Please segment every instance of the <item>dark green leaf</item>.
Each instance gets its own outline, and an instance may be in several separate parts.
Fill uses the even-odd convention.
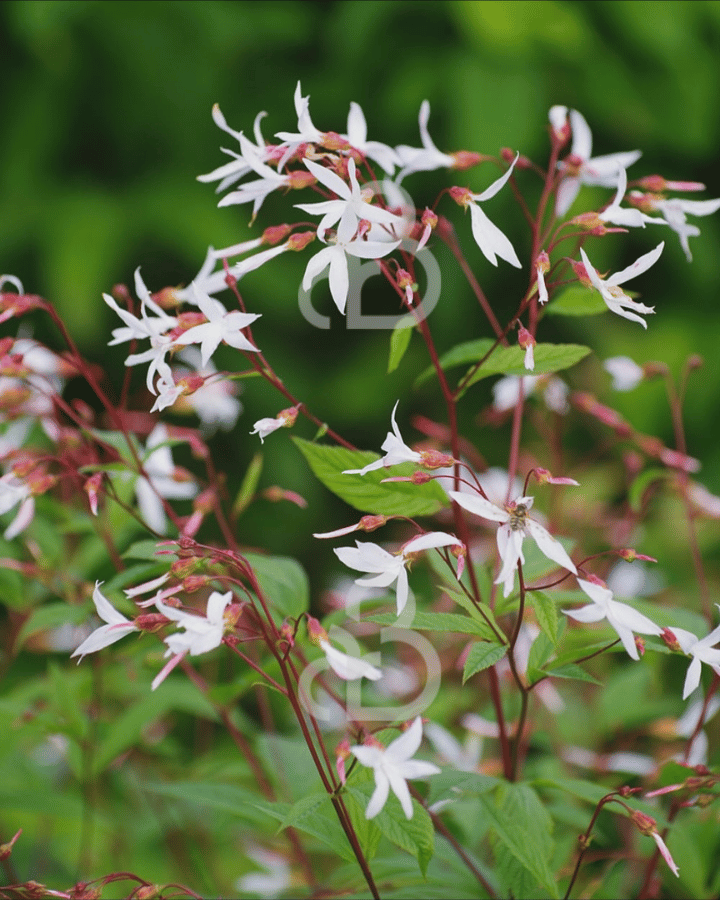
[[[243,554],[254,571],[263,592],[280,615],[296,618],[309,609],[309,586],[307,576],[301,565],[293,558],[270,556],[250,552]]]
[[[256,453],[251,461],[245,474],[240,488],[233,505],[232,511],[234,515],[238,515],[245,510],[255,494],[262,470],[263,464],[263,458],[261,453]]]
[[[447,632],[479,636],[485,636],[488,630],[487,626],[467,616],[448,613],[434,613],[416,612],[413,620],[409,627],[420,630]],[[390,613],[384,613],[364,617],[362,621],[367,621],[382,625],[394,625],[397,621],[397,615]]]

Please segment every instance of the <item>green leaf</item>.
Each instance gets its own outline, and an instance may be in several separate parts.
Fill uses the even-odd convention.
[[[407,315],[398,320],[392,332],[390,340],[390,352],[387,372],[389,374],[397,369],[409,345],[415,324],[415,318],[411,315]]]
[[[295,560],[289,557],[269,556],[250,552],[243,554],[254,571],[263,592],[280,615],[296,618],[309,609],[309,586],[307,576],[302,566]]]
[[[299,826],[303,819],[309,816],[315,816],[320,807],[324,804],[330,802],[330,796],[324,791],[303,798],[295,803],[292,804],[279,825],[276,833],[280,833],[284,828]]]
[[[142,783],[143,790],[190,804],[236,815],[255,824],[262,825],[267,821],[266,812],[258,801],[257,791],[226,783],[181,781],[176,783]],[[277,804],[287,808],[290,804]]]
[[[550,314],[572,316],[583,316],[600,314],[608,311],[608,307],[599,292],[580,284],[574,284],[567,288],[549,302],[546,307],[546,312]]]
[[[558,618],[557,609],[555,603],[551,597],[541,591],[533,591],[528,595],[531,601],[537,617],[538,623],[543,632],[555,646],[558,640]]]
[[[440,364],[443,371],[456,366],[471,363],[476,363],[481,359],[492,349],[496,342],[493,338],[483,338],[459,344],[440,357]],[[431,365],[417,377],[414,387],[418,387],[429,379],[435,372],[435,367]]]
[[[434,613],[416,612],[410,627],[413,629],[443,632],[451,632],[484,637],[489,629],[485,625],[467,616],[448,613]],[[394,625],[397,621],[397,615],[392,613],[385,613],[362,617],[363,621],[367,621],[382,625]]]
[[[302,453],[316,477],[333,493],[358,510],[375,515],[393,515],[416,516],[431,515],[450,503],[446,493],[436,481],[430,481],[423,485],[414,485],[408,482],[379,483],[391,475],[409,476],[418,468],[410,463],[368,473],[364,476],[341,474],[348,469],[358,469],[379,458],[378,454],[316,444],[293,436],[292,441]]]
[[[246,509],[255,494],[261,475],[263,464],[263,457],[261,453],[256,453],[251,461],[245,474],[232,508],[233,515],[238,516]]]
[[[373,820],[382,834],[396,846],[413,855],[417,860],[421,872],[424,877],[434,851],[434,827],[428,812],[412,797],[413,817],[408,821],[400,808],[398,799],[392,793],[381,812]],[[370,781],[353,779],[353,783],[346,788],[352,794],[363,808],[366,808],[374,787]]]
[[[555,677],[574,680],[578,680],[593,684],[600,685],[602,683],[586,672],[579,666],[573,663],[569,663],[547,671],[545,674]]]
[[[556,345],[552,344],[537,344],[534,349],[535,368],[530,374],[524,365],[525,352],[520,346],[498,347],[464,385],[465,389],[487,377],[500,374],[522,376],[529,374],[537,375],[554,373],[572,367],[591,352],[589,348],[581,345],[571,344]]]
[[[313,836],[332,848],[333,852],[349,862],[355,862],[355,856],[333,808],[332,813],[324,811],[317,805],[313,814],[297,819],[292,826]],[[293,805],[288,803],[266,802],[255,799],[250,805],[281,822],[290,815]]]
[[[641,510],[642,500],[644,494],[647,488],[655,481],[669,479],[673,474],[664,469],[658,468],[651,468],[644,471],[633,480],[628,492],[628,498],[631,509],[636,513]]]
[[[494,803],[489,797],[481,795],[480,800],[490,821],[491,827],[498,839],[514,857],[553,898],[559,897],[556,880],[549,866],[549,859],[553,851],[552,820],[536,793],[529,785],[504,783],[497,788]]]
[[[491,642],[479,642],[473,645],[467,657],[464,668],[463,677],[463,684],[471,677],[478,672],[488,668],[498,662],[503,658],[507,651],[507,645]]]
[[[170,562],[174,561],[175,556],[164,553],[170,547],[159,547],[157,541],[150,539],[134,542],[124,553],[122,558],[129,559],[136,559],[155,562],[169,560]]]
[[[440,589],[461,607],[467,610],[482,630],[477,633],[489,640],[496,640],[498,635],[502,633],[500,628],[495,619],[493,612],[487,604],[481,602],[478,608],[467,595],[463,591],[455,590],[443,585]],[[491,624],[496,629],[494,632]]]
[[[542,631],[532,643],[528,659],[528,671],[539,670],[552,656],[555,649],[555,645],[545,633]]]

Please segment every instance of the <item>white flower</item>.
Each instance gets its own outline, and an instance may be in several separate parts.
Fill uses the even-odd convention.
[[[5,540],[12,540],[28,526],[34,517],[35,503],[30,485],[19,479],[14,473],[10,472],[0,478],[0,515],[10,511],[14,507],[20,505],[13,522],[5,529],[4,536]]]
[[[223,165],[210,173],[198,176],[197,180],[201,182],[209,182],[220,180],[216,193],[220,193],[251,171],[251,167],[241,154],[222,148],[222,152],[234,158],[230,162]],[[264,161],[267,155],[266,146],[260,127],[260,122],[267,113],[263,111],[256,116],[254,123],[254,134],[257,145],[254,149],[254,157]],[[215,104],[212,111],[212,116],[216,125],[239,141],[241,133],[230,128],[220,110],[219,105]]]
[[[100,591],[101,582],[96,582],[93,594],[93,599],[98,615],[106,624],[98,628],[83,641],[72,654],[71,658],[78,656],[78,664],[86,654],[95,652],[118,641],[128,633],[139,630],[134,623],[125,618],[122,614],[118,612]]]
[[[361,764],[373,768],[376,787],[366,810],[366,819],[372,819],[382,810],[388,797],[390,788],[397,797],[408,820],[413,817],[412,801],[405,779],[424,778],[441,772],[440,768],[431,763],[411,759],[419,748],[422,738],[422,720],[418,716],[409,728],[385,749],[374,746],[352,746],[351,751]]]
[[[367,126],[364,114],[361,107],[355,102],[351,102],[347,122],[347,133],[346,138],[353,148],[360,151],[363,155],[375,161],[390,175],[394,175],[395,165],[402,165],[398,154],[388,145],[375,141],[367,141]]]
[[[278,164],[278,170],[281,171],[285,163],[300,145],[306,143],[316,144],[324,142],[325,134],[317,129],[312,122],[309,111],[309,96],[303,97],[301,91],[301,84],[298,80],[294,95],[294,103],[298,121],[298,132],[294,133],[286,132],[278,132],[275,136],[281,139],[286,147],[285,151]]]
[[[534,393],[540,387],[544,386],[543,398],[546,406],[552,411],[564,416],[569,410],[567,399],[569,390],[566,384],[558,377],[526,375],[527,376],[505,376],[498,380],[492,387],[493,397],[493,409],[499,412],[505,412],[515,407],[519,400],[521,384],[523,389],[523,396],[527,397]]]
[[[166,425],[158,424],[147,438],[145,457],[143,461],[143,467],[147,477],[141,476],[136,481],[135,490],[142,519],[155,531],[164,535],[168,521],[160,498],[173,499],[189,499],[197,493],[197,487],[192,481],[179,481],[174,478],[175,469],[170,448],[165,442],[169,439]]]
[[[252,352],[260,352],[242,333],[242,330],[258,319],[261,315],[245,313],[238,310],[228,312],[221,302],[196,289],[194,293],[197,304],[208,322],[193,327],[182,333],[176,340],[177,344],[182,345],[200,343],[202,366],[207,366],[212,355],[221,342],[240,350]]]
[[[687,223],[686,215],[704,216],[712,214],[720,209],[720,199],[704,200],[684,200],[680,198],[657,199],[647,195],[640,195],[643,199],[643,205],[659,211],[670,228],[678,234],[681,245],[688,261],[692,261],[692,256],[689,246],[688,237],[700,235],[699,227]],[[636,191],[630,196],[636,196]]]
[[[366,201],[356,176],[356,167],[353,159],[348,159],[348,172],[350,187],[335,172],[305,158],[304,164],[319,182],[335,194],[339,199],[303,204],[295,204],[296,208],[314,215],[324,216],[317,227],[317,237],[323,242],[326,230],[342,219],[347,210],[351,212],[349,219],[355,218],[353,232],[357,230],[360,220],[366,220],[388,226],[402,226],[403,220],[387,210]]]
[[[629,391],[634,389],[644,377],[644,370],[630,358],[626,356],[619,356],[605,360],[603,366],[613,379],[612,388],[617,391]]]
[[[357,680],[364,677],[374,681],[382,677],[382,671],[369,663],[359,658],[351,656],[336,649],[326,640],[320,639],[319,644],[326,656],[328,663],[336,674],[343,680]]]
[[[654,313],[654,307],[649,307],[635,301],[625,294],[619,285],[645,272],[659,259],[664,247],[663,241],[656,248],[636,260],[633,264],[608,278],[602,279],[590,262],[583,248],[580,251],[587,275],[593,287],[600,293],[609,309],[620,316],[639,323],[646,329],[648,324],[636,313],[647,314]]]
[[[399,246],[400,241],[385,242],[375,241],[353,240],[357,227],[356,215],[349,206],[343,214],[337,230],[335,243],[326,246],[311,258],[307,264],[302,283],[303,290],[307,291],[311,289],[314,279],[329,266],[329,281],[332,298],[341,314],[345,311],[349,286],[349,278],[346,254],[360,258],[375,259],[385,256]]]
[[[684,700],[700,685],[701,662],[707,663],[720,677],[720,649],[712,647],[720,642],[720,625],[703,639],[698,639],[696,635],[683,629],[675,627],[670,629],[684,654],[693,657],[686,675],[683,693]]]
[[[250,893],[257,894],[273,900],[290,887],[291,883],[291,869],[286,859],[278,854],[256,845],[245,848],[245,855],[263,868],[265,872],[251,872],[244,875],[236,881],[235,888],[243,895]]]
[[[167,636],[164,641],[168,647],[165,656],[174,656],[152,682],[152,691],[156,688],[185,655],[200,655],[220,646],[225,632],[226,624],[224,616],[226,607],[230,604],[233,596],[232,591],[222,594],[214,591],[208,599],[206,616],[195,615],[169,606],[156,599],[155,604],[158,610],[169,619],[174,620],[185,633],[176,632]]]
[[[264,153],[259,153],[257,149],[244,135],[240,134],[241,157],[260,178],[246,182],[237,189],[225,195],[218,203],[218,207],[253,202],[252,220],[254,220],[266,197],[274,191],[290,185],[292,174],[281,174],[263,161]]]
[[[526,516],[534,501],[533,497],[521,497],[501,508],[478,495],[470,495],[465,493],[450,491],[449,496],[462,507],[472,513],[486,519],[502,523],[497,532],[497,544],[502,566],[495,583],[504,585],[504,597],[509,596],[513,589],[515,574],[518,563],[524,563],[522,548],[524,538],[530,535],[545,556],[577,575],[577,569],[560,542],[553,538],[543,526]]]
[[[393,409],[391,416],[392,432],[388,432],[386,438],[380,448],[385,452],[385,456],[378,460],[367,465],[361,469],[349,470],[344,470],[342,474],[356,474],[363,475],[370,471],[407,462],[422,463],[422,455],[418,452],[411,450],[403,441],[397,425],[395,415],[400,401],[398,400]]]
[[[641,155],[641,151],[632,151],[612,154],[591,158],[592,146],[592,136],[587,121],[577,110],[569,110],[573,138],[570,159],[558,163],[558,168],[569,172],[563,179],[558,189],[556,201],[556,215],[563,216],[568,211],[575,199],[582,184],[609,187],[616,187],[619,168],[625,169],[637,160]],[[561,107],[553,107],[551,122],[556,129],[559,122]]]
[[[399,554],[391,554],[375,543],[356,541],[356,548],[335,548],[334,552],[345,565],[358,571],[371,573],[373,577],[356,579],[356,584],[369,587],[387,587],[397,580],[397,615],[401,614],[407,602],[409,587],[406,566],[412,554],[428,549],[461,544],[456,537],[440,532],[432,532],[415,538],[405,545]]]
[[[619,226],[636,227],[644,227],[647,222],[663,223],[663,219],[655,219],[646,215],[636,208],[628,209],[622,208],[620,204],[627,190],[627,174],[625,168],[620,166],[618,170],[618,184],[616,194],[611,204],[603,211],[598,214],[598,218],[603,222],[608,222]]]
[[[453,167],[457,162],[452,155],[443,153],[436,147],[429,134],[427,127],[430,113],[430,103],[425,99],[421,105],[419,116],[419,126],[422,144],[422,149],[404,145],[396,146],[396,152],[403,167],[397,178],[398,185],[407,174],[422,171],[429,171],[444,167]]]
[[[640,660],[633,632],[637,632],[641,634],[660,635],[663,630],[648,618],[627,604],[614,600],[612,591],[600,584],[578,578],[578,584],[593,602],[588,605],[575,610],[562,610],[564,614],[584,623],[596,622],[606,619],[618,635],[625,649],[633,660]]]
[[[518,152],[515,158],[507,171],[484,191],[480,195],[461,189],[457,189],[458,202],[470,209],[472,230],[473,236],[480,249],[485,256],[493,265],[497,266],[497,256],[516,267],[522,266],[510,241],[506,236],[487,216],[478,203],[494,197],[509,179],[519,156]]]
[[[206,257],[200,270],[189,286],[174,290],[173,294],[176,299],[197,306],[196,291],[205,295],[214,295],[228,288],[226,278],[228,274],[238,281],[245,275],[259,268],[268,261],[284,252],[289,248],[287,242],[254,254],[230,266],[227,273],[223,267],[213,271],[218,260],[227,258],[236,254],[230,252],[238,247],[229,247],[217,252],[213,247],[209,247]]]

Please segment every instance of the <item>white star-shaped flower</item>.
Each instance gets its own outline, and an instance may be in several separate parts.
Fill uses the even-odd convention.
[[[618,635],[625,649],[633,660],[640,660],[633,632],[637,632],[641,634],[660,635],[663,629],[629,605],[613,599],[613,592],[605,586],[594,582],[578,579],[578,584],[593,602],[588,605],[575,610],[562,610],[564,614],[584,623],[596,622],[606,619]]]
[[[686,675],[683,693],[684,700],[700,685],[701,666],[703,662],[710,666],[716,674],[720,676],[720,648],[713,647],[720,642],[720,625],[703,639],[698,639],[696,635],[683,629],[675,627],[669,629],[676,639],[684,654],[693,657]]]
[[[5,530],[4,535],[5,540],[12,540],[28,526],[34,517],[35,503],[30,485],[16,476],[13,472],[9,472],[0,478],[0,515],[10,511],[14,506],[19,506],[18,511],[13,521]]]
[[[225,612],[233,597],[232,591],[222,594],[214,591],[209,597],[205,616],[193,614],[168,606],[160,600],[156,600],[155,604],[158,610],[169,619],[177,623],[180,628],[184,629],[184,633],[178,632],[168,635],[164,640],[168,648],[164,655],[173,657],[152,682],[152,691],[156,688],[185,655],[200,655],[220,646],[226,629]]]
[[[384,749],[370,745],[357,745],[350,748],[353,754],[361,764],[373,769],[376,787],[366,809],[366,819],[372,819],[383,809],[391,789],[398,799],[408,820],[413,817],[413,806],[406,779],[424,778],[441,772],[439,767],[431,763],[412,759],[419,748],[422,738],[422,720],[418,716],[409,728]]]
[[[385,456],[378,460],[367,465],[361,469],[349,470],[344,470],[342,474],[356,474],[363,475],[370,471],[407,462],[422,463],[422,455],[418,452],[411,450],[404,442],[397,426],[395,415],[400,401],[398,400],[393,409],[391,416],[392,432],[388,432],[387,437],[380,448],[385,452]]]
[[[387,174],[393,175],[396,166],[402,165],[398,154],[389,146],[380,142],[367,140],[367,124],[362,108],[355,102],[351,102],[347,123],[347,133],[346,138],[353,148],[360,151],[363,155],[377,162]]]
[[[409,587],[406,566],[413,554],[429,549],[462,544],[456,537],[440,532],[432,532],[413,539],[402,548],[401,552],[393,555],[375,543],[356,541],[356,548],[337,548],[333,551],[345,565],[358,571],[371,573],[371,577],[356,579],[356,584],[368,587],[387,587],[397,581],[397,615],[401,614],[407,602]]]
[[[645,272],[659,259],[664,247],[663,241],[656,248],[640,257],[628,267],[606,278],[601,278],[590,262],[583,248],[580,249],[582,260],[590,283],[601,295],[609,309],[616,314],[629,320],[638,322],[646,329],[648,324],[638,314],[654,314],[654,307],[650,307],[633,300],[623,292],[619,285]]]
[[[106,624],[98,628],[83,641],[72,654],[70,658],[79,657],[78,664],[86,654],[95,652],[118,641],[130,632],[139,631],[135,624],[127,619],[115,609],[106,597],[100,591],[101,582],[96,582],[93,594],[93,599],[98,615]]]
[[[502,508],[491,503],[479,495],[450,491],[449,496],[462,507],[470,512],[483,518],[501,523],[496,537],[502,568],[494,584],[504,584],[504,597],[509,596],[514,587],[514,579],[518,563],[524,563],[522,548],[523,541],[526,536],[531,537],[545,556],[576,575],[577,569],[560,542],[553,538],[545,528],[526,516],[534,502],[534,497],[521,497],[514,501],[508,503]]]
[[[643,379],[645,375],[643,368],[636,363],[630,358],[626,356],[617,356],[619,357],[607,358],[603,364],[603,367],[613,378],[612,388],[617,391],[629,391],[634,389]]]
[[[261,314],[251,314],[238,311],[228,312],[221,302],[195,289],[195,298],[198,306],[208,322],[195,326],[182,333],[176,340],[177,345],[200,344],[202,367],[207,366],[214,351],[223,342],[234,348],[250,352],[260,352],[242,333],[242,330],[258,319]]]
[[[428,124],[430,113],[430,103],[425,99],[421,105],[419,116],[419,126],[422,144],[422,148],[417,148],[406,145],[400,145],[396,147],[396,152],[403,167],[397,178],[397,183],[400,184],[404,177],[408,174],[420,171],[429,171],[444,167],[450,168],[456,166],[456,159],[451,155],[439,151],[429,135]]]
[[[643,209],[660,211],[664,220],[674,232],[678,234],[682,248],[688,261],[693,261],[688,239],[691,236],[698,236],[700,232],[698,227],[687,222],[686,215],[702,216],[711,215],[720,209],[720,199],[696,200],[686,200],[679,198],[667,198],[660,196],[633,191],[630,195],[630,201]]]
[[[386,256],[400,245],[400,241],[381,242],[377,241],[353,240],[357,227],[357,218],[352,209],[348,207],[343,214],[336,233],[335,243],[327,245],[311,258],[307,264],[302,283],[303,290],[307,291],[311,289],[314,279],[329,267],[329,281],[332,298],[340,312],[344,314],[349,287],[349,279],[347,255],[368,259],[376,259]]]
[[[560,169],[568,172],[562,180],[558,189],[556,201],[556,215],[563,216],[568,211],[575,199],[582,184],[609,187],[616,187],[619,168],[625,169],[639,159],[642,151],[633,151],[617,153],[591,158],[592,146],[592,135],[586,119],[577,110],[570,110],[569,114],[572,130],[572,144],[570,158],[557,164]],[[550,118],[552,124],[557,127],[559,120],[567,115],[567,109],[563,107],[552,107]]]
[[[348,209],[354,217],[354,232],[362,219],[383,225],[400,227],[404,224],[403,219],[384,209],[368,202],[363,194],[356,176],[356,166],[353,159],[348,159],[349,188],[344,180],[333,171],[305,158],[304,164],[316,179],[336,195],[339,199],[303,204],[295,204],[296,208],[314,215],[322,215],[323,217],[317,228],[317,237],[323,241],[326,230],[342,219]]]

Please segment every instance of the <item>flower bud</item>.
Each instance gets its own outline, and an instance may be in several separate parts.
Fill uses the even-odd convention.
[[[328,634],[317,619],[309,615],[306,616],[308,634],[309,638],[313,644],[319,646],[321,641],[329,642]]]
[[[16,834],[12,837],[10,841],[2,844],[0,844],[0,861],[4,861],[11,855],[13,847],[23,830],[19,829]]]
[[[305,249],[316,237],[316,231],[303,232],[295,233],[288,238],[287,245],[288,249],[290,250],[299,252]]]
[[[454,461],[452,455],[436,450],[429,450],[420,452],[423,467],[431,469],[445,468],[452,465]]]
[[[467,188],[456,186],[452,186],[448,191],[449,194],[456,203],[461,206],[466,207],[472,202],[473,196],[472,192]]]
[[[475,152],[467,151],[460,151],[454,153],[448,154],[453,158],[454,162],[451,169],[462,170],[468,169],[477,165],[488,158],[488,157]]]
[[[388,520],[386,516],[382,515],[365,515],[360,520],[356,529],[362,531],[369,532],[373,531],[387,523]]]
[[[671,651],[680,653],[683,652],[675,635],[672,630],[666,627],[663,630],[660,636],[665,644]]]
[[[296,170],[288,174],[288,179],[287,184],[291,189],[300,190],[308,187],[316,182],[315,176],[311,172],[307,171]]]
[[[345,762],[351,755],[349,741],[345,738],[335,747],[336,767],[340,780],[343,785],[346,783]]]

